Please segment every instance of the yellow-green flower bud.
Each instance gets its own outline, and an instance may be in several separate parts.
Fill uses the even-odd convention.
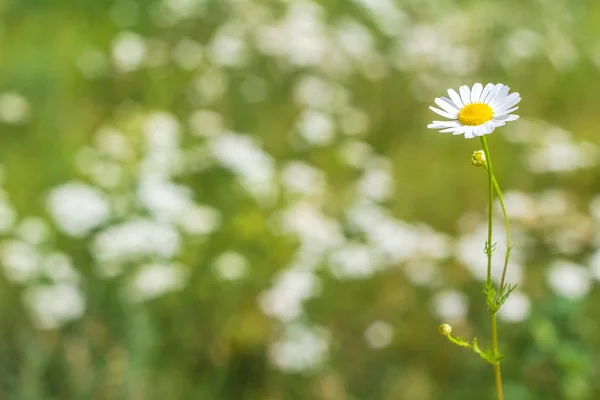
[[[485,154],[483,150],[478,150],[473,153],[471,160],[472,164],[477,167],[486,166],[486,159]]]
[[[442,336],[448,336],[450,335],[452,331],[452,327],[448,324],[443,324],[439,326],[439,331]]]

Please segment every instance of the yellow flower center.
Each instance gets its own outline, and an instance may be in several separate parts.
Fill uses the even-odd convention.
[[[493,116],[493,112],[492,108],[488,105],[483,103],[472,103],[462,108],[459,113],[458,118],[459,122],[463,125],[468,126],[476,126],[484,124],[486,122],[491,120]]]

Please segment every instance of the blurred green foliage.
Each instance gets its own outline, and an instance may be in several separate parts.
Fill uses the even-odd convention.
[[[318,368],[297,373],[279,370],[270,359],[271,345],[283,335],[287,324],[263,313],[258,300],[292,259],[299,240],[273,231],[273,219],[290,201],[282,195],[270,206],[263,207],[224,168],[212,168],[176,178],[191,189],[199,202],[219,209],[223,219],[221,230],[201,240],[188,242],[178,257],[191,270],[185,288],[143,303],[124,300],[125,276],[108,279],[98,276],[88,242],[56,232],[51,243],[72,258],[81,276],[87,311],[81,318],[54,329],[37,329],[21,299],[25,287],[0,277],[0,399],[165,399],[272,400],[285,399],[364,400],[493,399],[492,369],[473,354],[451,345],[437,333],[441,321],[430,301],[438,290],[452,287],[468,296],[469,314],[452,326],[461,336],[489,338],[489,322],[480,285],[454,256],[436,262],[439,287],[418,286],[406,278],[402,263],[358,280],[337,279],[323,267],[314,273],[321,280],[319,294],[305,301],[300,322],[327,328],[329,345],[327,361]],[[53,187],[82,176],[73,161],[81,148],[91,144],[98,129],[110,124],[134,139],[138,117],[154,110],[166,110],[182,123],[184,148],[197,140],[187,122],[191,112],[206,107],[222,115],[225,129],[253,134],[278,166],[290,159],[304,160],[325,173],[329,187],[321,203],[330,217],[341,221],[355,198],[352,186],[360,174],[340,160],[340,147],[347,138],[340,134],[332,143],[317,147],[299,137],[294,127],[302,109],[293,98],[296,82],[303,74],[314,73],[336,81],[313,65],[297,66],[252,49],[250,59],[241,67],[227,67],[210,60],[209,45],[220,26],[239,23],[255,9],[270,13],[264,21],[281,17],[294,1],[171,1],[199,12],[169,21],[163,4],[155,1],[6,1],[0,7],[0,93],[17,93],[28,102],[29,116],[25,122],[1,124],[0,156],[6,172],[4,188],[19,215],[49,216],[45,198]],[[478,143],[427,131],[426,126],[434,116],[426,107],[449,87],[475,82],[502,81],[522,94],[520,114],[526,120],[558,126],[572,133],[573,140],[600,144],[597,133],[600,51],[600,3],[579,0],[491,1],[410,0],[394,2],[402,11],[406,26],[394,38],[383,33],[359,1],[316,1],[325,11],[324,24],[333,26],[341,16],[351,17],[367,28],[384,60],[384,75],[372,80],[357,66],[348,76],[339,78],[353,105],[368,114],[369,126],[357,138],[390,162],[396,193],[381,204],[395,218],[416,224],[421,222],[458,239],[457,221],[468,211],[483,214],[486,202],[485,177],[468,163],[471,153],[479,148]],[[531,300],[531,312],[524,322],[499,324],[506,396],[508,400],[595,399],[600,395],[598,379],[600,293],[594,288],[582,299],[572,300],[556,295],[546,284],[547,264],[565,256],[544,239],[550,231],[532,228],[526,241],[515,243],[526,249],[525,282],[519,287]],[[528,167],[529,144],[502,138],[518,136],[527,125],[519,121],[489,136],[496,173],[504,189],[535,193],[554,188],[566,192],[574,208],[589,218],[588,203],[600,190],[597,167],[538,174]],[[114,58],[115,40],[125,30],[147,39],[147,59],[165,54],[166,60],[123,72]],[[245,279],[225,282],[210,267],[216,256],[231,248],[244,255],[250,267]],[[170,59],[173,50],[181,38],[190,38],[205,46],[202,62],[188,71]],[[215,72],[226,80],[224,94],[209,102],[193,92],[194,79]],[[444,36],[433,41],[432,53],[400,54],[408,65],[397,69],[390,60],[393,46],[428,45],[423,36],[432,32]],[[446,38],[467,53],[465,63],[476,67],[445,71],[440,44]],[[382,349],[369,347],[364,329],[379,319],[394,328],[391,343]],[[251,102],[242,89],[249,75],[259,77],[267,86],[265,97]],[[585,245],[567,257],[585,266],[596,249],[595,224]],[[516,50],[510,47],[524,43],[510,35],[520,31],[535,34],[531,47]],[[255,39],[251,30],[244,33],[249,42]]]

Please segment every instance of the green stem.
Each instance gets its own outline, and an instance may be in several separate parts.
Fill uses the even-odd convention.
[[[498,361],[493,365],[494,367],[495,378],[498,400],[503,400],[503,393],[502,382],[500,361]],[[498,359],[499,357],[498,345],[497,332],[497,326],[496,315],[495,311],[492,315],[492,346],[495,358]]]
[[[485,135],[480,137],[484,153],[486,157],[486,163],[488,175],[489,190],[488,221],[488,238],[486,246],[487,264],[487,286],[492,286],[491,272],[492,252],[493,246],[492,242],[493,212],[493,207],[494,191],[495,187],[499,192],[499,188],[493,174],[493,170],[491,157]],[[499,359],[497,326],[496,311],[491,309],[492,339],[492,349],[494,358]],[[498,400],[503,400],[503,396],[501,372],[500,362],[498,360],[494,365],[495,378]],[[506,218],[505,221],[508,223]],[[501,202],[503,205],[503,200]]]
[[[506,247],[505,259],[501,278],[500,287],[500,293],[502,294],[504,289],[506,273],[511,250],[511,239],[509,222],[506,209],[501,190],[497,181],[494,175],[492,175],[493,180],[493,184],[495,188],[502,209],[505,226],[506,236]]]
[[[487,284],[491,286],[491,273],[492,251],[492,228],[493,224],[492,217],[492,212],[494,192],[493,179],[493,171],[491,158],[487,143],[485,135],[480,137],[486,159],[487,168],[489,185],[489,200],[488,223],[488,237],[486,245],[487,263]]]

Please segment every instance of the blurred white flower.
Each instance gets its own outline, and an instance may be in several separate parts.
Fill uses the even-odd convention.
[[[368,168],[365,172],[362,178],[358,181],[357,186],[358,196],[365,196],[375,201],[385,201],[393,194],[394,188],[394,180],[390,173],[384,169],[378,168]]]
[[[135,218],[104,229],[95,236],[92,245],[92,251],[95,258],[102,263],[110,264],[115,263],[119,264],[132,261],[147,260],[169,260],[179,251],[181,244],[180,236],[175,228],[170,225],[164,224],[149,219]]]
[[[236,280],[244,278],[248,272],[248,260],[242,255],[233,251],[228,251],[219,255],[213,263],[213,269],[219,278],[226,280]]]
[[[66,323],[77,319],[82,316],[85,310],[85,298],[82,292],[77,288],[68,284],[58,284],[54,285],[42,285],[30,287],[25,291],[23,299],[25,304],[29,310],[36,326],[41,329],[54,329]]]
[[[147,148],[148,151],[167,150],[175,149],[179,146],[180,134],[180,125],[176,118],[171,113],[163,111],[157,111],[148,115],[144,128],[144,133],[146,138]]]
[[[298,105],[309,109],[332,113],[339,112],[347,109],[350,95],[345,87],[332,81],[328,81],[320,77],[312,75],[305,75],[300,78],[295,85],[293,94],[294,100]]]
[[[112,49],[112,55],[118,69],[124,72],[134,71],[142,65],[146,56],[146,44],[143,38],[138,34],[131,32],[122,32],[114,39]]]
[[[281,177],[282,183],[286,190],[293,194],[315,195],[324,193],[326,182],[326,178],[324,173],[320,170],[302,161],[290,161],[285,164],[281,173]]]
[[[404,268],[404,272],[408,280],[415,285],[419,286],[436,287],[441,283],[441,276],[438,265],[431,261],[422,260],[417,258],[417,259],[407,262]]]
[[[287,8],[284,18],[275,25],[262,26],[258,33],[258,49],[264,53],[280,57],[292,65],[298,67],[318,66],[326,55],[328,42],[325,18],[325,10],[319,5],[310,1],[298,0],[291,3]]]
[[[212,207],[204,205],[195,205],[187,209],[185,213],[180,214],[179,218],[175,222],[182,230],[182,231],[190,235],[208,235],[215,232],[220,228],[222,219],[221,214],[218,210]]]
[[[557,294],[570,299],[580,299],[586,296],[589,292],[591,288],[591,279],[590,272],[584,267],[571,261],[563,260],[556,260],[549,265],[548,269],[547,282],[550,288]]]
[[[397,3],[392,0],[354,0],[352,1],[366,10],[382,33],[389,36],[396,36],[403,32],[406,28],[408,18],[400,8],[399,10]]]
[[[43,262],[43,273],[55,283],[70,283],[74,284],[78,283],[80,278],[79,274],[73,265],[70,256],[61,252],[56,251],[45,255]]]
[[[218,113],[214,111],[205,109],[200,109],[192,113],[189,118],[188,123],[194,135],[199,136],[211,137],[216,136],[224,132],[223,121],[223,117]]]
[[[367,344],[370,348],[378,349],[386,347],[390,345],[393,339],[393,327],[389,324],[385,322],[381,321],[375,321],[367,327],[364,333],[364,337]]]
[[[178,41],[172,53],[172,58],[179,67],[185,70],[193,70],[201,65],[203,58],[203,46],[199,43],[187,37],[184,37]]]
[[[26,122],[29,116],[30,108],[28,101],[18,93],[5,93],[0,95],[0,121],[11,124],[20,124]]]
[[[459,238],[456,250],[456,256],[458,260],[470,270],[474,277],[482,281],[486,279],[487,275],[487,268],[486,255],[483,251],[484,245],[487,239],[487,224],[480,224],[472,233],[464,235]],[[492,232],[494,240],[496,244],[492,261],[492,278],[496,281],[500,281],[504,265],[504,256],[506,249],[505,232],[500,228],[504,224],[500,221],[496,221]],[[523,259],[523,255],[520,247],[515,247],[511,250],[509,262],[507,269],[506,280],[511,283],[518,283],[522,281]],[[513,230],[513,242],[517,243],[518,232]]]
[[[17,214],[15,210],[6,197],[2,190],[0,188],[0,232],[5,234],[9,232],[14,226],[17,220]]]
[[[329,258],[329,262],[328,267],[332,274],[338,279],[362,279],[372,276],[380,267],[380,261],[374,253],[373,249],[366,245],[357,243],[349,243],[338,249],[332,252]]]
[[[245,34],[238,25],[231,24],[227,24],[220,27],[215,34],[209,47],[210,57],[215,64],[227,67],[242,67],[246,65],[249,54],[245,40]]]
[[[355,168],[361,168],[365,167],[368,163],[369,159],[373,156],[373,150],[367,143],[360,141],[355,140],[351,140],[346,142],[340,147],[339,152],[340,157],[346,164]]]
[[[448,89],[449,98],[444,97],[436,98],[435,102],[441,109],[429,107],[433,111],[451,121],[435,121],[427,127],[431,129],[437,129],[441,132],[449,132],[455,135],[463,135],[467,139],[492,133],[496,128],[504,125],[508,122],[516,120],[519,116],[510,114],[519,108],[515,105],[520,102],[520,95],[516,92],[509,94],[508,86],[501,84],[487,84],[484,88],[481,83],[475,83],[471,89],[466,84],[460,87],[460,95],[453,89]]]
[[[113,128],[107,127],[102,127],[95,133],[95,142],[97,150],[102,154],[118,160],[125,160],[132,157],[133,150],[127,138],[119,131]]]
[[[528,297],[520,291],[513,291],[502,306],[498,313],[498,317],[504,321],[509,322],[515,322],[513,323],[524,321],[529,316],[531,303]]]
[[[240,178],[241,182],[246,189],[259,200],[269,200],[276,193],[275,178],[275,163],[272,156],[260,148],[250,136],[230,133],[219,136],[211,139],[210,148],[214,158],[223,166],[231,171]]]
[[[192,103],[197,106],[200,105],[204,106],[218,101],[226,93],[228,86],[228,75],[223,71],[221,69],[213,68],[204,71],[195,78],[190,85],[188,94]]]
[[[322,214],[320,211],[310,204],[305,202],[298,202],[290,207],[282,213],[279,226],[284,233],[293,233],[299,237],[303,245],[322,250],[334,248],[343,243],[343,236],[341,227],[337,221]]]
[[[16,240],[10,240],[2,243],[0,255],[6,278],[12,282],[21,283],[25,283],[38,276],[41,268],[42,256],[37,248],[27,243]]]
[[[356,204],[347,210],[349,223],[352,228],[365,234],[369,245],[377,250],[385,262],[390,265],[402,262],[420,253],[420,248],[419,235],[413,226],[389,216],[385,210],[377,205],[366,202]]]
[[[340,117],[340,126],[343,133],[347,135],[354,135],[366,133],[369,126],[370,120],[368,115],[363,111],[358,109],[350,108],[345,111]]]
[[[47,200],[47,208],[60,231],[68,235],[79,238],[83,237],[89,233],[94,228],[107,221],[111,214],[111,207],[107,196],[102,192],[94,187],[81,182],[72,181],[52,189]]]
[[[18,225],[15,230],[15,235],[23,241],[33,245],[38,245],[48,240],[50,236],[50,227],[44,219],[37,217],[25,217]]]
[[[187,282],[188,274],[183,265],[175,263],[169,263],[165,264],[159,263],[141,265],[132,280],[128,290],[125,294],[134,301],[144,301],[156,298],[166,293],[176,291],[182,289]]]
[[[531,222],[535,221],[537,214],[536,201],[532,196],[522,192],[514,191],[508,191],[503,196],[506,209],[511,211],[508,214],[508,218],[512,220],[518,220],[522,222]],[[499,201],[496,201],[495,206],[497,212],[501,210]]]
[[[436,294],[433,299],[433,306],[434,310],[441,320],[448,322],[456,321],[465,317],[469,308],[468,298],[463,294],[454,290],[446,290]]]
[[[303,301],[317,294],[320,290],[320,280],[312,272],[295,269],[288,269],[281,273],[276,279],[274,286],[261,294],[258,300],[261,308],[266,314],[284,321],[290,321],[299,316],[303,312],[302,305]]]
[[[322,112],[311,110],[305,110],[300,116],[296,126],[300,135],[310,143],[319,146],[325,146],[331,144],[335,136],[335,124],[333,119],[327,114]]]
[[[528,166],[532,172],[541,173],[571,171],[584,168],[589,168],[598,164],[599,154],[597,147],[590,143],[585,143],[578,144],[567,138],[560,139],[556,138],[547,141],[531,151],[527,159]]]
[[[269,356],[274,365],[280,369],[287,372],[297,373],[312,370],[318,368],[327,360],[329,347],[328,340],[328,332],[322,328],[312,328],[298,324],[294,324],[286,326],[284,338],[273,343],[269,350]]]
[[[157,178],[143,178],[139,184],[137,191],[137,196],[139,201],[144,208],[149,211],[153,218],[160,222],[172,222],[177,220],[183,216],[187,211],[195,205],[192,199],[192,191],[187,187]]]

